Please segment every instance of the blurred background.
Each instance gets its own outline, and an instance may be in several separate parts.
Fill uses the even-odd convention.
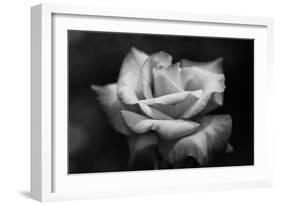
[[[233,126],[232,135],[230,141],[234,148],[234,152],[230,154],[218,156],[209,166],[229,166],[250,165],[254,164],[254,101],[254,40],[246,39],[234,39],[199,37],[156,35],[81,31],[68,30],[68,37],[69,93],[68,100],[69,121],[68,126],[68,159],[69,173],[83,173],[117,171],[122,171],[126,170],[129,152],[127,144],[124,137],[113,130],[90,88],[90,84],[103,85],[116,82],[123,59],[132,46],[151,54],[162,50],[170,54],[173,58],[173,63],[183,58],[189,59],[195,61],[210,61],[223,56],[223,65],[226,78],[226,85],[224,106],[213,112],[214,113],[230,114],[233,120]]]

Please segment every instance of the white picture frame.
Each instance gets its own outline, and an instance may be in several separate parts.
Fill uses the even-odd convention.
[[[273,137],[269,130],[268,118],[271,101],[270,91],[273,67],[273,20],[268,18],[209,15],[182,13],[166,13],[147,11],[132,11],[109,8],[98,8],[78,6],[47,4],[41,4],[31,8],[31,38],[32,102],[31,157],[31,197],[37,200],[44,201],[78,199],[156,193],[165,193],[212,190],[217,189],[230,189],[254,187],[267,187],[273,185]],[[64,69],[67,65],[66,59],[66,41],[63,40],[65,32],[69,27],[78,29],[93,30],[97,28],[102,30],[105,24],[111,31],[132,29],[138,33],[145,24],[159,22],[164,25],[175,26],[177,32],[185,31],[183,27],[191,24],[195,27],[193,35],[229,37],[247,37],[255,39],[255,137],[255,162],[254,166],[212,168],[180,170],[174,170],[116,173],[68,175],[65,166],[67,162],[66,153],[67,145],[66,138],[56,138],[59,134],[65,137],[66,131],[65,121],[67,117],[66,110],[59,112],[57,108],[63,107],[66,103],[66,92],[67,76]],[[121,22],[118,28],[113,23],[117,20]],[[136,20],[139,26],[132,26]],[[164,29],[160,32],[171,32]],[[54,41],[55,37],[62,41]]]

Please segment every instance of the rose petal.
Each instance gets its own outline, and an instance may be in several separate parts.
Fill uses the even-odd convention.
[[[162,51],[151,55],[145,62],[142,68],[141,77],[139,80],[140,85],[142,86],[143,92],[143,96],[147,99],[153,98],[153,92],[151,86],[152,88],[153,80],[153,68],[155,68],[166,67],[170,65],[172,61],[172,57],[168,54]]]
[[[129,72],[132,72],[137,75],[138,74],[139,74],[141,68],[144,63],[149,56],[145,53],[144,52],[139,50],[134,47],[131,48],[131,49],[124,59],[122,64],[119,76],[119,78],[123,78],[121,77]]]
[[[187,94],[184,99],[179,100],[181,101],[173,102],[173,104],[166,104],[157,102],[155,103],[150,103],[150,106],[173,118],[179,119],[180,118],[184,118],[183,114],[184,114],[186,110],[187,110],[195,105],[202,94],[202,90],[196,90],[198,91],[186,92],[184,93]]]
[[[182,114],[180,118],[187,119],[188,119],[197,115],[200,113],[205,114],[217,108],[218,107],[223,105],[223,92],[213,92],[205,91],[195,103],[186,108],[186,109]]]
[[[209,91],[221,92],[224,91],[225,87],[225,78],[223,74],[219,74],[211,72],[200,67],[192,66],[194,67],[183,67],[181,73],[183,77],[191,77],[193,78],[186,82],[185,86],[185,90],[196,90],[201,89]]]
[[[146,115],[154,119],[168,119],[179,118],[185,112],[186,108],[188,108],[194,105],[194,104],[202,94],[202,90],[197,90],[199,91],[186,91],[172,94],[159,97],[150,99],[140,100],[133,104],[124,104],[128,110],[132,111],[137,113],[142,112]],[[150,107],[145,107],[145,105],[149,106]],[[147,112],[149,111],[148,110],[154,110],[152,111]],[[156,114],[158,113],[159,115]]]
[[[172,94],[166,95],[159,97],[151,99],[140,100],[138,103],[143,103],[149,105],[159,104],[163,104],[167,105],[176,104],[186,99],[191,92],[187,91],[185,91],[181,92]]]
[[[180,64],[178,63],[171,65],[168,67],[159,70],[155,70],[154,74],[155,78],[154,87],[156,96],[160,96],[164,94],[177,92],[183,89],[189,91],[199,90],[203,90],[203,94],[196,104],[194,102],[185,107],[183,106],[186,104],[182,104],[182,110],[175,110],[175,108],[170,106],[157,105],[155,108],[167,114],[172,117],[177,118],[190,118],[197,115],[201,113],[204,114],[209,112],[215,109],[223,104],[223,94],[225,87],[225,79],[223,74],[222,65],[222,58],[219,58],[214,61],[208,62],[195,62],[187,60],[182,60]]]
[[[158,133],[162,140],[172,140],[185,136],[194,132],[198,129],[199,125],[198,123],[192,121],[178,120],[158,120],[150,119],[142,115],[140,115],[136,113],[128,111],[121,111],[122,114],[129,128],[133,131],[138,134],[146,133],[147,132],[154,131]]]
[[[150,132],[151,133],[146,133],[134,136],[131,136],[127,137],[129,145],[130,152],[130,156],[128,166],[129,169],[139,170],[140,169],[158,169],[159,167],[159,155],[157,151],[158,139],[157,134]]]
[[[176,63],[157,71],[156,75],[157,74],[162,76],[169,80],[171,82],[172,82],[178,87],[184,90],[188,90],[204,89],[199,87],[195,89],[192,89],[188,87],[190,83],[195,82],[193,83],[197,83],[198,79],[193,73],[193,71],[192,71],[188,74],[185,68],[195,67],[200,68],[200,70],[196,72],[204,71],[208,73],[217,74],[223,74],[222,65],[222,58],[221,58],[216,59],[216,60],[208,62],[196,62],[188,60],[183,59],[180,63]],[[203,75],[199,74],[199,77]],[[203,73],[204,77],[205,79],[205,75]]]
[[[138,79],[141,73],[141,68],[148,57],[149,56],[145,53],[133,47],[127,55],[123,61],[119,75],[118,80],[118,84],[117,88],[118,92],[118,97],[123,101],[121,102],[132,104],[130,103],[135,103],[138,99],[142,99],[143,98],[142,89],[138,83]]]
[[[195,66],[200,67],[205,70],[207,70],[211,72],[222,74],[223,72],[222,66],[223,58],[221,57],[214,60],[215,61],[203,62],[197,62],[185,59],[183,59],[181,63],[183,67],[191,67]]]
[[[124,121],[120,111],[124,109],[124,105],[118,100],[117,95],[116,88],[117,90],[117,84],[109,84],[105,86],[101,86],[93,85],[91,86],[92,90],[96,93],[97,97],[97,99],[99,102],[102,108],[106,114],[110,122],[115,130],[125,135],[127,135],[132,134]]]
[[[189,118],[197,115],[202,112],[203,114],[211,111],[215,109],[223,104],[223,95],[225,88],[225,78],[222,72],[222,67],[221,65],[222,59],[220,58],[212,62],[204,63],[193,62],[186,60],[181,60],[181,66],[183,67],[182,72],[182,76],[189,78],[185,85],[185,89],[190,90],[203,89],[203,94],[198,101],[193,107],[189,107],[186,112],[181,116],[184,118]],[[186,67],[191,66],[192,67]]]
[[[170,79],[164,71],[167,69],[158,69],[154,68],[153,70],[154,84],[154,96],[157,97],[174,93],[183,92],[183,89],[181,88],[173,82],[174,81]]]
[[[177,88],[177,89],[181,91],[185,89],[184,88],[185,82],[186,82],[188,77],[184,76],[184,79],[181,74],[182,70],[180,67],[180,63],[176,63],[174,64],[169,66],[161,69],[160,70],[156,70],[155,74],[161,77],[166,81],[169,80],[169,84],[173,83],[173,86]],[[156,83],[158,82],[154,82],[154,86]]]
[[[195,158],[197,162],[201,165],[206,165],[215,154],[224,150],[225,149],[231,134],[232,126],[232,121],[230,115],[211,115],[203,117],[199,120],[200,126],[198,130],[194,133],[190,135],[175,141],[168,142],[164,141],[160,142],[159,147],[160,153],[165,160],[172,164],[178,163],[191,156]]]
[[[135,75],[131,72],[126,74],[125,74],[120,81],[118,79],[117,93],[119,100],[125,104],[135,104],[137,103],[139,98],[141,98],[139,92],[137,91],[141,89],[135,88],[134,87]]]
[[[217,108],[223,105],[224,99],[224,92],[212,92],[211,95],[210,99],[209,99],[208,103],[202,113],[205,114],[206,114],[211,111],[212,111]]]
[[[169,120],[174,119],[172,118],[166,114],[163,113],[155,109],[154,108],[142,103],[139,103],[139,105],[143,113],[148,116],[152,118],[152,119],[163,120]]]

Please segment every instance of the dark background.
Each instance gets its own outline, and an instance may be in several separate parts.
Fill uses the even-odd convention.
[[[141,34],[77,31],[69,30],[68,33],[69,99],[68,109],[69,113],[68,138],[69,173],[103,172],[110,171],[122,171],[126,170],[129,152],[125,138],[121,135],[112,130],[106,117],[96,99],[95,95],[90,88],[91,84],[101,85],[116,82],[122,61],[125,56],[132,46],[151,54],[162,50],[170,54],[173,58],[173,63],[184,58],[195,61],[210,61],[223,56],[223,64],[226,80],[226,85],[224,106],[213,112],[215,113],[230,114],[233,120],[233,129],[230,141],[234,148],[234,153],[220,156],[208,166],[227,166],[250,165],[254,165],[254,120],[253,116],[254,104],[254,81],[254,40],[244,39],[235,39],[200,37],[176,36]]]

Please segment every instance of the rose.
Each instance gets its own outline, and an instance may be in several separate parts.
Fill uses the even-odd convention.
[[[206,115],[210,112],[223,105],[223,98],[225,87],[225,78],[222,67],[222,57],[210,62],[195,62],[188,60],[182,60],[178,63],[172,64],[172,57],[168,54],[164,52],[159,52],[149,56],[145,53],[133,47],[123,61],[120,71],[117,83],[110,84],[103,86],[98,86],[92,85],[92,89],[96,92],[97,98],[108,117],[115,130],[127,136],[128,143],[131,151],[130,164],[133,164],[137,156],[148,148],[154,147],[161,158],[166,163],[173,165],[177,165],[190,157],[194,158],[199,165],[207,165],[216,153],[233,150],[229,143],[232,126],[232,118],[228,115]],[[160,167],[159,158],[152,157],[154,169]]]

